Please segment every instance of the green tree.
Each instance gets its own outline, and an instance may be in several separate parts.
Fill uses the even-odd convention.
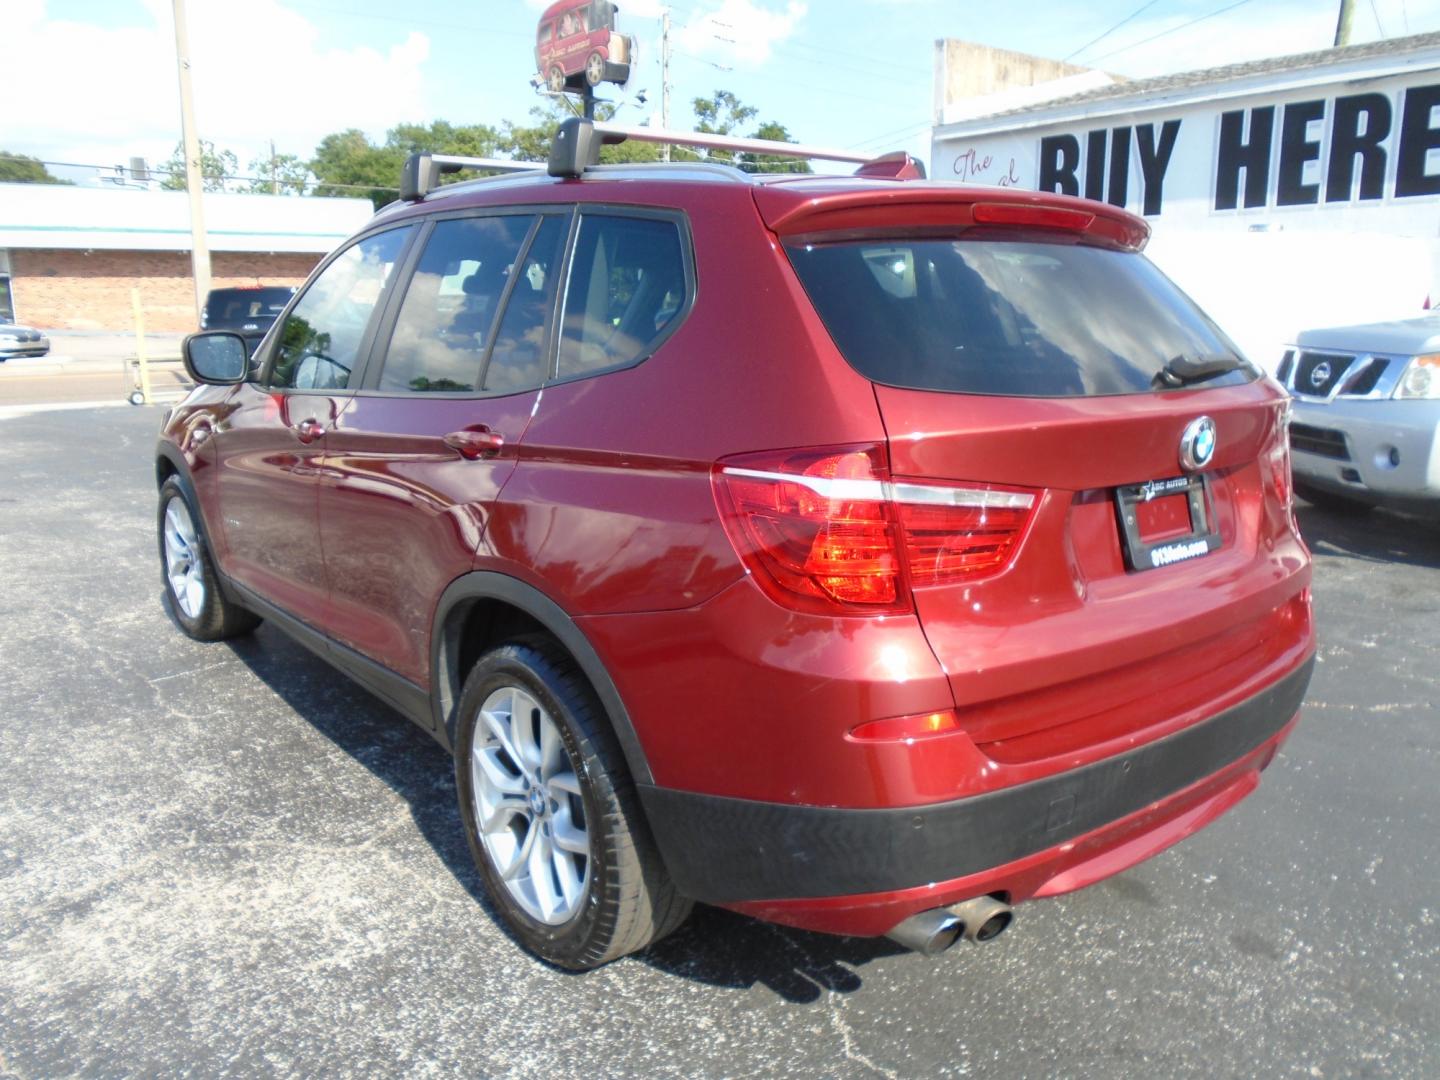
[[[238,157],[229,150],[217,151],[210,140],[200,140],[202,187],[205,192],[224,192],[239,172]],[[187,185],[184,149],[182,141],[177,146],[169,161],[158,170],[163,176],[161,187],[166,190],[185,190]]]
[[[377,147],[357,128],[326,135],[317,147],[309,165],[318,182],[314,194],[324,196],[369,197],[377,208],[393,200],[398,192],[398,182],[405,155],[401,150]]]
[[[775,121],[765,121],[748,133],[737,130],[758,116],[758,109],[742,104],[736,95],[728,91],[716,90],[710,98],[696,97],[693,102],[697,130],[701,132],[787,142],[794,142],[785,126]],[[699,156],[714,162],[734,165],[748,172],[809,173],[813,171],[807,161],[774,156],[715,150]]]
[[[17,183],[71,184],[73,182],[54,177],[39,159],[27,155],[13,154],[7,151],[0,151],[0,182]]]
[[[303,195],[312,181],[309,165],[294,154],[278,154],[273,156],[262,155],[252,160],[248,168],[251,177],[245,190],[250,193],[271,194]]]
[[[402,167],[409,155],[416,152],[475,157],[494,157],[500,155],[503,142],[502,133],[487,125],[454,125],[444,120],[428,124],[400,124],[388,131],[384,143],[377,146],[361,131],[352,129],[326,136],[317,147],[309,167],[319,182],[315,191],[317,195],[368,196],[378,208],[395,199]],[[442,178],[442,182],[449,183],[466,178],[466,174],[451,174]]]
[[[506,121],[500,143],[500,151],[506,156],[522,161],[543,162],[547,160],[554,134],[559,124],[576,113],[564,104],[552,101],[548,107],[531,108],[532,125],[520,126]],[[656,144],[627,140],[625,142],[602,146],[600,161],[606,164],[651,162],[660,160],[660,150]],[[603,122],[614,118],[616,105],[602,102],[597,104],[596,118]]]

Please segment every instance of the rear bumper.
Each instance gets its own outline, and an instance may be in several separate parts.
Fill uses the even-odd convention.
[[[1291,727],[1310,679],[1313,656],[1270,687],[1204,721],[1130,751],[1039,780],[949,802],[883,809],[843,809],[734,799],[642,786],[641,794],[654,834],[679,889],[692,897],[777,921],[838,933],[881,934],[913,912],[986,893],[1006,892],[1012,902],[1080,887],[1132,865],[1196,830],[1248,793]]]

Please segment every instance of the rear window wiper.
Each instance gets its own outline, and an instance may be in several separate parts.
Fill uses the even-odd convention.
[[[1245,362],[1233,354],[1191,355],[1179,354],[1168,360],[1154,378],[1153,383],[1156,387],[1175,388],[1209,379],[1245,367]]]

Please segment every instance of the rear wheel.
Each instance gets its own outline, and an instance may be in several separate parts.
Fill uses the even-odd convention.
[[[188,636],[201,641],[223,640],[250,632],[261,620],[251,612],[231,602],[223,595],[202,533],[197,524],[198,518],[184,486],[177,477],[171,476],[163,484],[160,493],[158,517],[159,549],[167,604],[175,619]]]
[[[475,862],[504,922],[524,946],[545,960],[570,969],[588,970],[640,949],[677,928],[692,907],[671,885],[640,810],[634,786],[598,700],[573,660],[549,638],[532,638],[500,647],[482,657],[469,674],[461,695],[456,745],[456,772],[460,811]]]
[[[552,65],[549,69],[547,74],[546,81],[548,90],[553,93],[559,93],[563,92],[565,88],[566,78],[562,69],[557,65]]]

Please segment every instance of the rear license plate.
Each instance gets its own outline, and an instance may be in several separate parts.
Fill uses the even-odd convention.
[[[1213,521],[1207,480],[1201,475],[1192,475],[1117,487],[1115,491],[1116,507],[1127,567],[1134,571],[1148,570],[1204,556],[1220,546],[1220,537]]]

